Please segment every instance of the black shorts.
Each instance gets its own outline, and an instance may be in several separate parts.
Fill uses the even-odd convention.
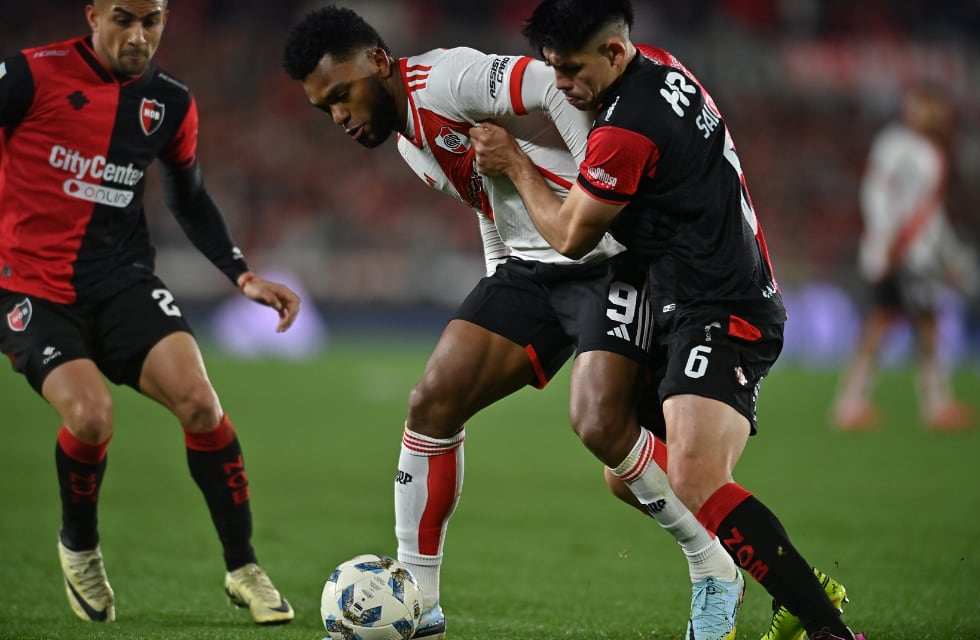
[[[165,284],[155,276],[107,299],[91,303],[59,304],[40,298],[0,289],[0,348],[12,361],[14,370],[24,375],[39,394],[46,376],[59,365],[75,359],[91,359],[110,381],[116,384],[125,384],[137,390],[143,363],[149,350],[167,335],[179,331],[192,332]]]
[[[939,299],[943,286],[943,281],[937,278],[903,271],[875,283],[871,284],[871,304],[876,307],[904,313],[913,316],[934,313],[939,306]]]
[[[542,388],[573,354],[596,350],[618,353],[645,365],[652,340],[653,321],[645,285],[646,269],[623,253],[599,264],[551,264],[511,258],[498,266],[494,274],[481,280],[456,311],[454,318],[468,321],[504,337],[525,348],[537,371],[537,387]]]
[[[640,408],[640,423],[664,438],[661,404],[668,396],[690,394],[714,399],[729,405],[749,420],[752,435],[757,431],[756,406],[761,382],[778,357],[783,345],[783,324],[754,325],[731,314],[708,311],[673,319],[659,326],[657,343],[651,351],[651,390]]]

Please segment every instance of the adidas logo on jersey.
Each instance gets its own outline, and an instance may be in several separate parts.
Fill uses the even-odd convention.
[[[608,331],[607,330],[607,335],[615,336],[627,341],[631,340],[628,330],[625,324],[622,324]]]

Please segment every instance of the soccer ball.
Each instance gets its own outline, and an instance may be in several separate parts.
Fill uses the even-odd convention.
[[[418,626],[422,610],[422,595],[416,579],[404,565],[390,557],[365,553],[340,564],[331,574],[324,585],[321,597],[321,617],[329,637],[334,640],[407,640],[412,637]]]

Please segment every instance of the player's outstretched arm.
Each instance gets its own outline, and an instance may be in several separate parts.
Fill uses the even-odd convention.
[[[249,269],[241,252],[232,240],[222,215],[205,188],[200,167],[196,161],[188,167],[176,168],[162,164],[165,198],[176,219],[194,246],[239,287],[246,296],[253,300],[271,307],[279,313],[280,319],[277,332],[285,331],[292,325],[298,313],[300,301],[298,296],[286,286],[262,279]]]
[[[290,328],[299,313],[300,303],[300,297],[285,285],[263,279],[250,270],[238,276],[237,283],[243,294],[252,300],[273,308],[278,312],[280,319],[277,328],[277,332],[283,332]]]

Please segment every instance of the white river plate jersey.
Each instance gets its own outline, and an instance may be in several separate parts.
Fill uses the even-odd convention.
[[[625,249],[608,234],[587,256],[575,261],[561,255],[551,247],[534,226],[516,189],[506,177],[490,177],[477,173],[467,131],[475,124],[491,118],[509,131],[559,196],[564,198],[577,176],[591,124],[591,115],[571,107],[554,85],[553,72],[543,62],[522,56],[488,55],[467,47],[432,51],[400,60],[400,69],[409,98],[409,121],[406,133],[398,138],[399,152],[417,175],[429,185],[462,201],[478,213],[489,274],[506,255],[548,263],[592,262],[609,258]]]

